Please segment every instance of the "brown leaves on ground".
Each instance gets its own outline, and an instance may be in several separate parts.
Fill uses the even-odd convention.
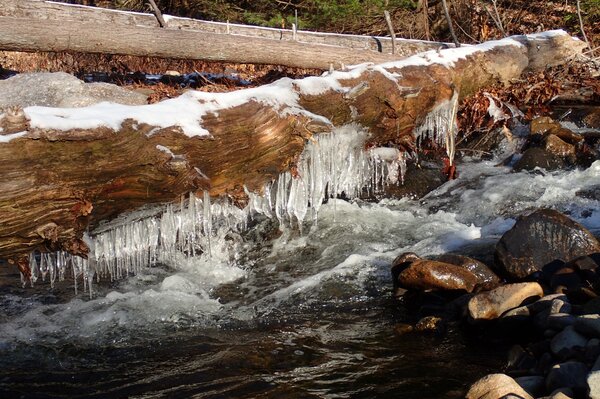
[[[486,88],[465,99],[460,106],[458,115],[460,134],[464,137],[480,132],[487,132],[504,123],[503,121],[495,121],[488,113],[491,97],[506,115],[513,116],[507,104],[514,106],[513,110],[518,109],[523,111],[526,120],[530,120],[536,116],[549,113],[551,105],[564,104],[600,104],[600,64],[584,60],[577,60],[564,65],[546,69],[542,72],[525,74],[520,80],[514,82],[508,87],[498,85]]]

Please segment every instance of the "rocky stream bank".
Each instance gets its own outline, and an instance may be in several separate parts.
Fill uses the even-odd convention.
[[[465,395],[467,399],[534,398],[600,398],[600,241],[590,231],[564,214],[552,209],[540,208],[517,214],[516,223],[498,241],[493,252],[484,257],[486,262],[456,253],[422,257],[412,252],[403,253],[394,260],[391,268],[394,296],[413,312],[415,323],[395,325],[397,335],[424,333],[443,334],[449,328],[458,328],[474,339],[491,345],[513,343],[508,353],[505,368],[482,378],[473,384]],[[514,124],[496,129],[497,147],[488,149],[495,151],[500,147],[515,151],[500,164],[512,166],[513,170],[541,174],[564,168],[598,168],[599,153],[598,110],[586,110],[578,125],[571,122],[560,122],[548,116],[537,117],[527,124]],[[575,195],[598,199],[600,185],[595,188]]]

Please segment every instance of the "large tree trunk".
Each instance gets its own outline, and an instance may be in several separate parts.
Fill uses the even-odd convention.
[[[114,113],[93,115],[70,127],[65,125],[94,108],[72,110],[32,107],[5,113],[0,122],[0,258],[19,259],[35,249],[46,251],[62,250],[84,255],[87,249],[81,238],[85,228],[146,204],[174,201],[183,193],[207,190],[211,196],[227,196],[241,202],[247,198],[244,189],[257,192],[281,173],[293,169],[307,142],[340,126],[351,124],[361,125],[370,132],[366,147],[381,146],[396,147],[403,151],[414,147],[415,134],[430,112],[459,95],[463,97],[486,85],[498,82],[507,83],[527,69],[561,62],[582,48],[582,43],[564,34],[551,34],[532,37],[521,36],[491,44],[429,53],[394,63],[360,67],[328,76],[279,81],[265,87],[224,94],[188,94],[184,110],[166,106],[175,102],[136,107],[115,106],[114,111],[126,113],[117,123]],[[171,113],[176,111],[197,117],[179,124]],[[89,118],[105,119],[105,127],[94,127]],[[40,122],[39,115],[53,115],[52,121]],[[126,114],[140,115],[137,119],[127,118]]]
[[[167,30],[159,27],[155,17],[149,14],[133,13],[39,1],[0,0],[0,49],[19,51],[65,51],[116,54],[245,63],[283,65],[292,67],[326,69],[365,62],[378,63],[398,59],[398,55],[409,55],[428,50],[447,46],[442,43],[398,39],[396,55],[388,55],[389,39],[376,37],[300,32],[296,34],[297,40],[292,40],[292,31],[211,22],[169,17]]]

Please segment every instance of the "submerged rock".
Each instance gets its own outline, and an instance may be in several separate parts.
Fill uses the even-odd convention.
[[[477,277],[469,271],[458,266],[447,263],[437,261],[422,259],[411,262],[407,268],[400,272],[398,278],[399,285],[405,288],[421,290],[464,290],[471,293],[478,281]]]
[[[497,399],[514,395],[517,397],[524,399],[533,399],[531,395],[524,390],[514,379],[505,374],[491,374],[482,378],[473,384],[466,395],[466,399]]]
[[[585,228],[576,222],[557,211],[549,209],[541,209],[529,215],[520,217],[512,228],[504,234],[496,246],[495,256],[498,266],[507,276],[518,279],[523,278],[543,269],[547,265],[553,262],[560,261],[564,262],[580,256],[587,255],[600,251],[600,242]]]
[[[445,321],[442,318],[434,316],[426,316],[418,321],[415,326],[415,330],[419,332],[427,332],[444,333],[446,329]]]
[[[475,320],[489,320],[497,318],[507,311],[518,307],[528,299],[534,297],[540,297],[544,294],[542,288],[537,282],[526,283],[508,284],[487,292],[480,293],[471,298],[468,304],[469,315]]]
[[[51,73],[45,72],[19,74],[0,82],[0,108],[38,106],[69,108],[87,106],[105,101],[128,105],[142,105],[147,104],[147,96],[112,84],[104,83],[85,83],[74,76],[63,72]]]

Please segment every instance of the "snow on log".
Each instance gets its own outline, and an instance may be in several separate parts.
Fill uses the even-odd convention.
[[[228,93],[188,92],[180,97],[151,105],[131,106],[105,102],[81,108],[56,108],[36,106],[4,109],[0,119],[0,258],[9,258],[24,266],[31,251],[64,251],[85,257],[89,247],[81,240],[85,231],[97,227],[100,222],[145,205],[178,201],[184,193],[194,192],[205,200],[224,198],[243,207],[248,204],[260,212],[271,212],[281,219],[286,214],[300,224],[310,211],[309,205],[316,211],[325,196],[343,192],[351,196],[373,181],[371,174],[384,173],[387,180],[397,181],[402,173],[406,154],[415,150],[417,139],[427,137],[442,144],[453,133],[454,102],[483,86],[498,82],[508,83],[527,69],[563,62],[583,48],[584,44],[559,30],[542,34],[515,37],[479,45],[423,53],[403,60],[375,65],[368,64],[298,80],[282,79],[270,85]]]

